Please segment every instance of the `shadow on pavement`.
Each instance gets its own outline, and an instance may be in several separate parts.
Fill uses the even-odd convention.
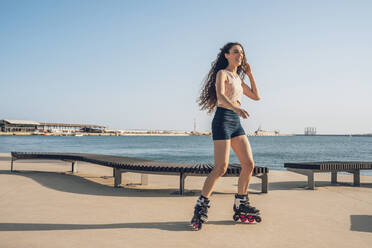
[[[143,223],[127,223],[105,224],[52,224],[30,223],[0,223],[0,231],[39,231],[62,230],[78,230],[101,229],[157,229],[171,231],[185,231],[192,230],[189,222],[147,222]],[[254,223],[236,223],[231,220],[226,220],[222,221],[210,221],[205,225],[235,225],[239,224],[244,225],[257,225]]]
[[[129,197],[193,197],[201,195],[201,190],[185,190],[184,195],[179,195],[178,188],[169,188],[163,189],[145,188],[149,186],[138,186],[139,188],[134,184],[130,184],[123,187],[119,187],[117,188],[113,187],[113,178],[111,177],[112,182],[108,185],[89,180],[77,174],[71,174],[71,172],[51,172],[29,171],[16,171],[11,172],[7,170],[0,170],[0,174],[7,175],[23,176],[31,179],[43,186],[54,190],[71,193],[82,194],[106,196]],[[108,176],[92,176],[89,178],[106,180]],[[228,193],[215,191],[213,194],[234,194],[234,192]],[[261,194],[256,192],[251,192],[254,194]]]
[[[351,221],[351,225],[350,230],[353,231],[364,232],[368,232],[372,233],[372,216],[370,215],[351,215],[350,217]]]
[[[305,180],[303,181],[291,181],[275,182],[269,183],[269,193],[270,191],[281,190],[310,190],[307,185],[307,181]],[[347,183],[339,182],[335,184],[331,184],[331,182],[329,181],[316,181],[315,184],[315,189],[321,187],[335,187],[339,186],[348,187],[356,187],[351,183]],[[251,183],[249,187],[250,189],[259,190],[261,189],[261,184],[259,183]],[[361,187],[372,188],[372,183],[361,183],[359,187]]]

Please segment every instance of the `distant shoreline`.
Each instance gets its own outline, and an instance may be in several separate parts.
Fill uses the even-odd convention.
[[[162,134],[150,133],[130,134],[125,134],[105,133],[81,133],[77,135],[76,134],[72,134],[52,133],[41,134],[27,133],[1,133],[0,131],[0,136],[73,136],[77,137],[82,136],[208,136],[206,135],[197,135],[186,133],[172,133]]]
[[[77,133],[79,134],[71,133],[51,133],[37,134],[30,132],[0,132],[0,136],[77,136],[75,137],[82,136],[211,136],[211,134],[206,132],[206,133],[181,132],[179,133]],[[315,135],[293,134],[289,134],[267,135],[263,135],[247,134],[247,136],[252,137],[273,137],[296,136],[334,136],[357,137],[372,137],[372,134],[319,134]]]

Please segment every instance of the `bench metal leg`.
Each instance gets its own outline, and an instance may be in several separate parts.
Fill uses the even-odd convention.
[[[315,189],[314,173],[315,172],[311,170],[297,169],[287,168],[287,170],[293,172],[304,175],[308,177],[308,187],[313,190]]]
[[[337,172],[331,172],[331,183],[333,184],[337,184]]]
[[[354,186],[360,186],[360,170],[355,170],[357,171],[353,171],[354,182]]]
[[[122,181],[122,176],[121,172],[122,172],[120,169],[114,168],[114,187],[119,187],[121,185]]]
[[[148,175],[144,174],[141,174],[141,185],[148,185]]]
[[[314,173],[315,172],[312,172],[308,174],[308,185],[309,189],[314,190],[315,188]]]
[[[72,161],[72,167],[71,171],[72,173],[76,173],[77,171],[76,164],[77,166],[77,161]]]
[[[184,194],[184,188],[186,175],[184,173],[180,173],[180,188],[179,192],[181,196],[182,195]]]
[[[256,176],[261,179],[261,192],[264,193],[268,193],[268,175],[269,174],[265,173],[262,175]]]
[[[11,162],[11,172],[13,172],[13,163],[14,161],[12,157]]]

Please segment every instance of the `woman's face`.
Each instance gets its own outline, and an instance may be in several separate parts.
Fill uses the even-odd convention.
[[[226,53],[225,56],[228,61],[230,65],[236,66],[236,67],[242,64],[243,59],[244,55],[242,47],[239,45],[235,45],[230,48],[229,53]]]

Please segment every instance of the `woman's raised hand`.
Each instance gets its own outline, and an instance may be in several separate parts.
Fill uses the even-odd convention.
[[[243,65],[244,71],[247,75],[252,74],[252,71],[250,66],[246,61],[242,63],[244,64]]]
[[[236,113],[241,117],[244,119],[248,118],[249,116],[248,112],[245,110],[241,108],[236,107],[236,108],[233,109],[235,113]]]

